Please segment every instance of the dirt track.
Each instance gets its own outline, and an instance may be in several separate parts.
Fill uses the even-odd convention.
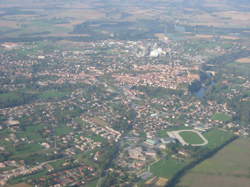
[[[194,130],[177,130],[179,131],[175,131],[167,132],[169,136],[176,139],[183,145],[201,146],[204,146],[208,144],[208,140],[198,131]],[[200,144],[190,144],[185,141],[180,134],[182,132],[192,132],[197,134],[204,142]]]

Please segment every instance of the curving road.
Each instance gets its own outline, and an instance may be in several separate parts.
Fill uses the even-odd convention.
[[[198,131],[194,130],[177,130],[179,131],[175,131],[167,132],[169,136],[176,139],[183,145],[199,146],[204,146],[208,144],[208,140]],[[185,141],[180,134],[182,132],[192,132],[197,134],[203,141],[203,143],[199,144],[190,144]]]

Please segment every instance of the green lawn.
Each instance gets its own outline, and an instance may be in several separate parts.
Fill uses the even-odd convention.
[[[50,99],[54,99],[59,98],[59,99],[64,97],[68,95],[69,93],[70,92],[65,92],[54,90],[50,90],[42,92],[39,96],[39,98],[46,100]]]
[[[6,129],[0,132],[0,146],[4,146],[6,149],[6,150],[14,153],[14,156],[22,155],[28,153],[28,152],[32,153],[42,149],[42,148],[39,143],[41,143],[43,139],[42,138],[38,131],[41,129],[42,129],[43,125],[39,125],[35,124],[36,125],[29,126],[25,128],[26,129],[16,133],[16,134],[18,138],[26,138],[29,140],[33,141],[33,143],[31,144],[21,145],[23,146],[22,149],[18,150],[18,146],[15,146],[15,149],[13,143],[9,141],[5,141],[4,138],[8,137],[8,136],[10,133],[9,129]]]
[[[86,187],[96,187],[98,180],[95,180],[91,182],[86,184]]]
[[[168,128],[167,131],[171,131],[184,130],[188,130],[193,129],[191,127],[187,127],[183,125],[180,126],[180,125],[176,126],[173,126]]]
[[[233,133],[226,131],[225,131],[218,129],[212,129],[207,132],[203,134],[206,139],[208,140],[208,144],[206,146],[207,148],[212,149],[219,147],[219,146],[234,136]]]
[[[153,174],[154,175],[160,177],[170,178],[172,177],[187,164],[188,164],[188,161],[181,161],[170,158],[166,158],[168,159],[163,159],[159,161],[151,166],[150,170]]]
[[[12,92],[8,92],[10,93],[4,93],[0,94],[0,107],[7,107],[18,104],[22,103],[22,99],[18,93]]]
[[[189,132],[187,131],[185,132],[181,132],[179,133],[186,142],[190,144],[202,144],[204,141],[201,139],[199,135],[193,132]]]
[[[106,142],[107,140],[99,135],[93,134],[90,136],[86,136],[96,142]]]
[[[157,136],[161,138],[165,138],[169,137],[167,133],[168,130],[161,130],[157,132]]]
[[[36,142],[42,142],[42,140],[43,140],[41,135],[40,135],[39,131],[43,129],[44,125],[40,124],[33,124],[33,125],[26,127],[24,130],[17,133],[17,137],[22,138],[29,138],[27,139],[32,140]]]
[[[226,114],[222,113],[217,113],[212,116],[212,120],[216,120],[226,122],[231,120],[232,118],[232,117]]]
[[[61,127],[57,127],[55,130],[56,135],[59,136],[65,135],[71,132],[73,129],[69,127],[65,126],[59,126]]]
[[[50,164],[54,169],[58,169],[64,167],[62,166],[64,162],[65,164],[65,159],[61,159],[54,162],[51,162]]]
[[[35,144],[27,144],[21,147],[21,149],[18,149],[16,153],[17,155],[29,153],[34,152],[36,152],[43,149],[43,147],[39,144],[33,143]]]
[[[40,144],[34,143],[32,144],[21,145],[20,147],[16,147],[13,153],[13,155],[11,155],[11,159],[18,159],[27,160],[29,156],[30,156],[35,153],[38,153],[43,150],[43,148]]]
[[[15,91],[17,92],[12,92],[4,93],[0,94],[0,107],[7,107],[20,105],[28,103],[34,100],[39,99],[45,101],[50,100],[61,99],[65,98],[70,95],[71,92],[67,90],[65,91],[61,91],[55,90],[53,89],[41,92],[40,92],[37,90],[21,89],[23,90]]]
[[[19,95],[18,94],[13,92],[8,92],[10,93],[4,93],[0,94],[0,101],[2,100],[6,101],[4,100],[18,100],[19,99]]]
[[[3,139],[9,136],[10,133],[11,135],[11,130],[6,128],[6,129],[0,131],[0,140],[2,139]],[[0,146],[2,142],[0,141]]]

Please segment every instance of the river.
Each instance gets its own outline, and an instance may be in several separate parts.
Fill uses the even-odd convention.
[[[209,87],[210,89],[210,87],[215,85],[215,81],[213,79],[210,84],[206,86],[202,86],[198,91],[194,93],[198,98],[202,98],[206,95],[206,91],[207,91]]]

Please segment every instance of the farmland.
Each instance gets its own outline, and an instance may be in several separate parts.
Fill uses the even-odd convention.
[[[25,0],[21,5],[17,0],[5,3],[0,3],[0,13],[1,18],[0,25],[1,39],[5,37],[12,38],[24,37],[31,38],[44,38],[48,37],[65,38],[74,37],[83,39],[92,38],[100,38],[107,37],[116,31],[120,38],[133,37],[148,35],[145,37],[159,37],[164,40],[166,39],[165,35],[159,34],[163,32],[163,25],[167,19],[168,22],[178,17],[173,12],[179,12],[180,5],[179,1],[163,0],[164,3],[159,5],[148,1],[143,4],[138,4],[134,1],[116,2],[118,1],[110,0],[104,2],[92,0],[87,2],[82,0],[71,2],[64,1],[61,3],[57,1],[53,2],[45,2]],[[189,8],[179,14],[186,19],[180,23],[190,27],[197,25],[208,27],[212,26],[220,28],[227,28],[230,23],[231,27],[236,28],[242,25],[247,29],[249,28],[249,18],[250,14],[246,12],[243,13],[237,9],[234,11],[215,11],[212,15],[205,9],[215,6],[213,1],[204,0],[202,3],[203,10],[199,11],[195,8]],[[214,37],[207,33],[198,33],[197,37],[205,39]],[[228,40],[235,40],[240,38],[229,35],[224,35],[222,33],[221,38]],[[218,1],[216,5],[222,10],[228,6],[225,2]],[[82,23],[86,33],[81,30],[75,32],[77,27]],[[137,29],[147,30],[153,33],[142,32]],[[169,8],[173,3],[177,9]],[[131,29],[136,33],[130,36]],[[14,4],[16,5],[14,9],[9,9]],[[198,0],[193,5],[199,5]],[[104,20],[109,22],[103,24]],[[112,11],[109,7],[113,7]],[[94,22],[98,24],[90,24]],[[151,8],[155,9],[153,12]],[[160,19],[154,19],[160,17]],[[146,23],[144,19],[147,19]]]
[[[246,57],[248,58],[241,58],[236,60],[236,62],[241,63],[250,63],[250,57]]]
[[[31,185],[24,183],[20,183],[15,185],[10,185],[13,187],[31,187]],[[6,186],[9,187],[11,186]]]
[[[248,187],[250,184],[250,165],[249,161],[250,153],[250,138],[241,138],[227,146],[220,151],[214,156],[198,165],[194,168],[185,176],[181,180],[177,187],[182,187],[186,186],[199,187],[201,186],[206,187],[214,186],[215,187],[219,186],[222,187],[236,187],[234,186]]]

